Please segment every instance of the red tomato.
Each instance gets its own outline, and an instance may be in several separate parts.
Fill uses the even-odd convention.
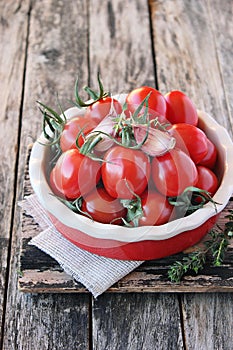
[[[100,122],[107,116],[112,113],[115,116],[121,114],[122,110],[122,107],[120,103],[116,99],[109,97],[105,97],[94,103],[90,106],[87,108],[86,112],[85,117],[94,121],[98,124]]]
[[[174,149],[159,157],[154,157],[152,163],[152,177],[156,186],[157,190],[163,195],[168,196],[175,197],[179,195],[184,191],[186,187],[195,186],[198,179],[198,175],[196,167],[193,161],[187,154],[182,151],[178,149]]]
[[[175,90],[166,94],[165,97],[167,104],[167,109],[166,116],[167,120],[171,122],[172,124],[179,123],[185,123],[190,124],[196,126],[198,123],[198,118],[197,111],[193,103],[187,95],[180,91]]]
[[[133,113],[146,97],[150,92],[150,96],[148,101],[148,105],[150,116],[150,120],[155,118],[158,117],[159,122],[163,123],[167,121],[165,117],[166,113],[166,101],[163,95],[157,90],[151,87],[145,86],[141,87],[133,90],[127,95],[126,100],[127,105],[130,112]]]
[[[203,166],[197,166],[198,176],[198,180],[195,186],[199,188],[207,191],[210,192],[211,195],[214,195],[218,187],[218,181],[217,177],[212,170]]]
[[[117,198],[130,199],[133,197],[133,193],[140,195],[144,191],[147,186],[150,175],[150,162],[148,156],[140,150],[134,150],[126,148],[119,146],[115,146],[106,152],[102,166],[102,178],[104,186],[106,190],[112,197]]]
[[[79,133],[82,129],[82,135],[80,135],[78,141],[78,145],[81,146],[84,142],[83,134],[84,135],[86,135],[96,127],[97,123],[94,121],[82,116],[77,116],[67,121],[61,134],[60,141],[60,146],[63,152],[67,151],[69,149],[73,149],[77,148],[76,144],[76,140]]]
[[[154,191],[152,192],[149,191],[146,195],[142,195],[142,208],[144,215],[139,220],[139,226],[157,225],[161,225],[166,223],[168,222],[173,210],[173,206],[169,203],[167,198],[159,193]]]
[[[100,179],[100,165],[99,163],[88,158],[79,153],[78,149],[73,149],[62,153],[50,175],[50,185],[52,189],[55,193],[59,193],[65,198],[69,200],[73,200],[87,193],[93,189],[96,185]]]
[[[94,220],[103,223],[111,223],[120,225],[122,222],[121,218],[125,218],[127,211],[121,204],[119,199],[114,198],[109,195],[104,188],[96,188],[91,192],[84,196],[81,208],[82,211],[89,213]]]
[[[170,134],[176,138],[176,146],[189,154],[193,161],[197,164],[206,156],[208,148],[207,143],[207,138],[204,132],[200,129],[192,125],[183,123],[175,124],[169,129]]]
[[[217,157],[217,149],[215,145],[207,138],[207,153],[203,159],[198,163],[198,165],[202,165],[211,169],[213,169],[215,165]]]

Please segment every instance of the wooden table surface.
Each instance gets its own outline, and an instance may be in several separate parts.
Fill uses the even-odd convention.
[[[1,0],[0,5],[0,142],[1,151],[0,178],[1,183],[0,192],[1,203],[0,222],[0,309],[1,329],[0,348],[6,350],[82,349],[139,350],[162,349],[233,350],[233,293],[195,293],[195,287],[192,293],[105,293],[96,300],[88,293],[23,293],[18,290],[19,259],[21,235],[21,216],[18,201],[22,199],[24,171],[28,145],[35,141],[41,130],[41,116],[35,103],[38,99],[52,105],[55,101],[57,91],[65,100],[73,97],[73,87],[78,74],[81,84],[95,86],[97,71],[101,72],[105,87],[112,92],[127,92],[141,85],[156,86],[163,94],[173,89],[182,90],[190,96],[198,108],[208,112],[232,134],[233,96],[232,84],[233,78],[232,60],[233,54],[233,2],[229,0],[107,0],[5,0]]]

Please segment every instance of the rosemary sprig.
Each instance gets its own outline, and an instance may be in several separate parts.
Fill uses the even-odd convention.
[[[82,89],[86,92],[87,92],[91,99],[91,101],[88,101],[86,102],[82,100],[79,94],[79,81],[77,78],[75,85],[74,93],[75,97],[75,100],[74,105],[78,107],[79,108],[87,107],[90,106],[96,102],[110,95],[109,94],[109,93],[104,91],[103,85],[101,80],[100,78],[100,74],[98,71],[97,78],[99,87],[99,91],[98,93],[92,90],[90,87],[86,86]]]
[[[212,262],[213,266],[221,266],[223,263],[225,255],[231,240],[233,236],[233,210],[229,210],[229,215],[224,216],[230,221],[225,223],[224,229],[217,225],[216,228],[211,230],[209,234],[210,238],[204,243],[205,247],[203,250],[198,250],[187,255],[181,261],[177,261],[169,267],[168,274],[168,278],[173,282],[179,283],[185,274],[189,272],[193,272],[196,274],[204,268],[207,258],[208,254],[211,254]]]
[[[72,201],[67,200],[58,196],[53,195],[55,194],[50,194],[54,196],[70,209],[74,212],[78,214],[81,214],[88,217],[93,221],[93,220],[92,216],[88,213],[81,210],[82,203],[83,199],[83,197],[79,197],[76,199]]]
[[[52,146],[58,143],[65,124],[67,120],[64,112],[58,99],[58,105],[61,112],[61,115],[54,110],[50,107],[46,105],[39,101],[36,102],[39,104],[39,109],[43,115],[43,132],[44,136],[48,141],[48,145]],[[48,128],[50,132],[47,131],[47,126]]]

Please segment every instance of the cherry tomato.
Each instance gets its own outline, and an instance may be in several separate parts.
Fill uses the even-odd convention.
[[[217,157],[217,149],[215,145],[207,138],[207,153],[203,159],[198,163],[198,165],[202,165],[211,169],[213,169],[215,165]]]
[[[146,195],[142,195],[142,200],[141,202],[144,215],[139,219],[139,226],[158,225],[164,224],[168,222],[173,210],[173,206],[169,203],[167,198],[159,193],[154,191],[153,192],[149,191]]]
[[[85,115],[88,119],[95,121],[97,124],[103,120],[104,118],[110,114],[112,114],[115,116],[121,114],[122,110],[122,107],[120,103],[115,99],[111,97],[105,97],[94,103],[90,106],[87,109]]]
[[[106,152],[102,166],[102,178],[104,186],[106,190],[112,197],[117,198],[131,199],[133,197],[133,193],[140,195],[144,191],[147,186],[150,175],[150,162],[149,158],[146,154],[139,150],[135,150],[126,148],[119,146],[115,146]]]
[[[189,154],[193,161],[197,164],[206,156],[208,148],[207,143],[207,138],[204,132],[200,129],[192,125],[183,123],[175,124],[169,129],[170,134],[176,138],[176,146]]]
[[[164,195],[167,196],[175,197],[182,193],[186,187],[195,186],[198,179],[198,175],[196,167],[194,163],[190,157],[185,153],[179,149],[174,149],[159,157],[154,157],[152,161],[152,177],[154,181],[156,187],[159,192]]]
[[[61,155],[51,173],[50,178],[50,185],[52,189],[55,193],[59,193],[65,198],[72,200],[77,198],[87,193],[93,189],[100,180],[100,164],[83,155],[79,153],[78,149],[72,149],[65,152]]]
[[[91,192],[84,196],[81,208],[82,211],[89,213],[94,220],[103,223],[111,223],[119,225],[123,223],[121,219],[126,216],[127,211],[121,204],[119,199],[114,198],[109,195],[104,188],[99,187],[95,189]]]
[[[218,181],[217,177],[213,171],[206,167],[202,166],[197,166],[198,176],[198,180],[195,186],[199,188],[207,191],[210,192],[211,195],[214,195],[218,187]]]
[[[166,113],[166,101],[163,95],[157,90],[151,87],[146,86],[142,86],[144,87],[137,88],[133,90],[127,95],[126,100],[127,105],[130,112],[133,113],[146,97],[150,92],[150,96],[148,102],[148,109],[150,116],[149,120],[157,118],[158,117],[159,122],[163,123],[167,121],[165,117]]]
[[[82,132],[78,139],[78,145],[81,146],[84,142],[83,134],[84,135],[86,135],[96,127],[97,123],[94,121],[82,116],[77,116],[67,121],[61,134],[60,141],[60,146],[63,152],[67,151],[69,149],[73,149],[77,148],[76,143],[76,139],[81,130]]]
[[[166,93],[165,97],[167,104],[167,109],[166,116],[167,120],[171,122],[172,124],[179,123],[185,123],[190,124],[196,126],[198,123],[198,118],[197,111],[193,103],[187,95],[180,91],[176,90]]]

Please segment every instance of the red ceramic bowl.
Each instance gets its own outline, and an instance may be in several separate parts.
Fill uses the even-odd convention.
[[[233,144],[227,131],[206,113],[198,110],[199,120],[199,125],[204,131],[210,140],[216,145],[218,152],[218,166],[217,168],[220,185],[213,198],[217,205],[217,211],[211,203],[207,203],[203,208],[186,217],[175,220],[159,226],[148,226],[132,228],[95,222],[84,216],[75,213],[69,209],[55,197],[51,195],[51,190],[47,181],[46,171],[50,153],[49,147],[41,146],[41,141],[46,142],[42,134],[37,142],[33,146],[29,164],[29,173],[32,186],[42,205],[47,211],[51,220],[59,232],[74,244],[81,248],[98,255],[116,259],[131,260],[148,260],[160,258],[180,252],[200,241],[213,226],[217,219],[219,214],[227,204],[233,192],[233,183],[232,179],[233,169]],[[68,118],[75,116],[80,114],[80,110],[76,108],[71,108],[65,112]],[[126,97],[121,95],[118,99],[122,100]]]

